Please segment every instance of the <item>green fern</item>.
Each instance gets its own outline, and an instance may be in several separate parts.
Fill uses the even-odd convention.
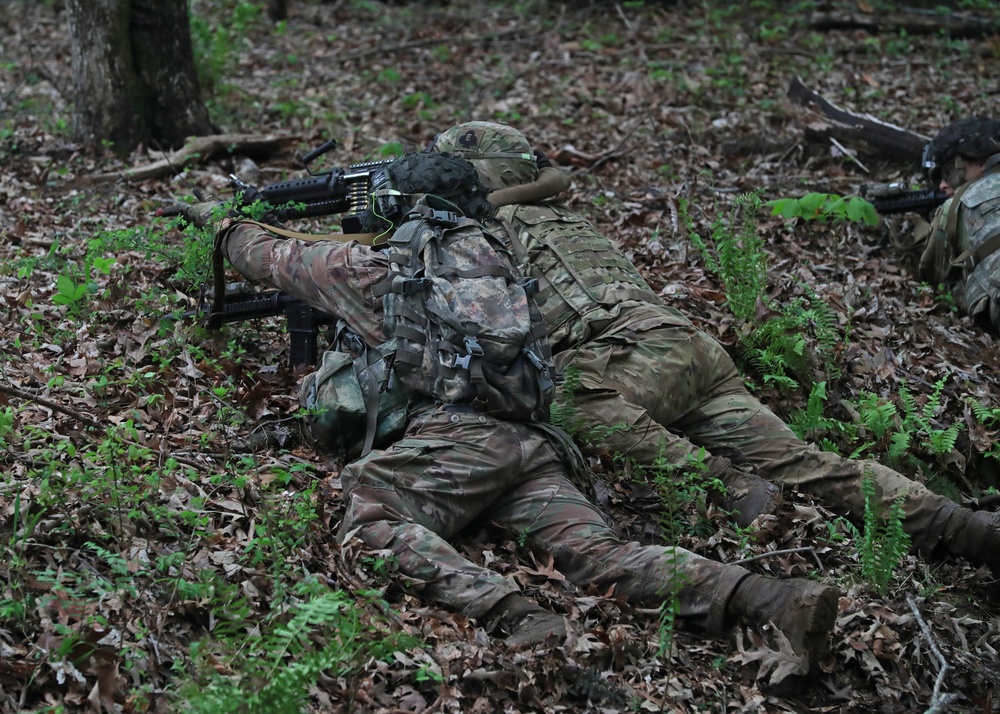
[[[855,405],[860,416],[861,423],[870,430],[877,441],[896,428],[897,412],[895,405],[882,400],[876,395],[863,391]]]
[[[887,509],[883,509],[877,494],[876,480],[869,475],[862,480],[861,488],[865,504],[863,524],[864,530],[862,534],[852,524],[845,522],[845,526],[852,534],[859,544],[859,557],[863,576],[870,587],[880,595],[884,595],[902,559],[910,548],[910,537],[903,529],[905,514],[902,505],[905,496],[901,495],[891,503]]]
[[[1000,408],[989,408],[983,405],[972,397],[966,397],[965,401],[972,413],[976,422],[981,425],[988,427],[1000,426]]]
[[[207,680],[190,680],[180,691],[185,711],[201,714],[243,713],[252,714],[300,714],[307,709],[310,689],[323,673],[333,677],[343,676],[363,666],[370,659],[386,659],[391,653],[417,645],[415,638],[386,631],[368,618],[353,597],[342,591],[331,591],[314,584],[300,587],[300,593],[312,590],[310,599],[291,606],[286,613],[277,612],[241,642],[231,643],[237,654],[227,665],[239,674],[227,675],[218,672],[216,667],[206,667]],[[195,652],[199,654],[206,648],[200,643]]]
[[[683,532],[689,530],[684,521],[684,515],[690,505],[706,494],[707,489],[724,487],[719,481],[707,477],[707,451],[703,448],[687,456],[686,464],[680,467],[668,462],[664,456],[665,445],[661,443],[660,454],[649,468],[651,476],[650,480],[657,492],[661,506],[660,513],[661,530],[666,543],[675,543]],[[681,610],[679,592],[689,579],[679,570],[686,554],[671,549],[668,559],[670,572],[669,587],[664,593],[659,615],[657,656],[662,657],[670,654],[676,627],[676,622]]]
[[[682,204],[682,213],[685,217],[691,241],[701,255],[710,271],[718,276],[722,282],[730,309],[738,319],[752,320],[756,313],[758,301],[764,293],[767,285],[767,256],[757,232],[756,215],[763,204],[758,193],[745,193],[736,197],[727,219],[718,218],[711,226],[711,247],[694,231],[692,222],[686,211],[686,204]]]
[[[989,408],[983,405],[972,397],[966,397],[965,401],[973,415],[975,422],[979,425],[991,429],[1000,426],[1000,408]],[[993,439],[989,448],[986,452],[985,450],[984,456],[988,458],[1000,459],[1000,441]]]
[[[935,388],[921,409],[917,408],[915,399],[904,386],[899,387],[900,400],[903,405],[903,419],[901,429],[909,433],[922,436],[920,444],[934,456],[942,456],[951,452],[963,425],[956,423],[943,429],[936,427],[933,422],[942,408],[942,394],[948,377],[943,377],[935,383]]]
[[[726,218],[713,221],[707,241],[697,234],[683,202],[681,212],[692,243],[704,261],[707,269],[718,277],[722,284],[729,308],[735,317],[747,323],[740,332],[741,362],[759,375],[763,382],[784,390],[795,389],[804,381],[811,381],[814,357],[818,356],[824,360],[823,368],[832,376],[839,374],[831,360],[841,339],[835,313],[807,285],[800,286],[806,296],[780,306],[767,296],[767,254],[757,229],[757,216],[763,204],[759,193],[739,194]]]
[[[579,416],[575,402],[575,394],[579,390],[581,370],[573,364],[565,369],[562,377],[562,381],[557,399],[552,401],[550,405],[550,421],[553,425],[562,429],[571,435],[578,436],[585,428],[586,421]]]

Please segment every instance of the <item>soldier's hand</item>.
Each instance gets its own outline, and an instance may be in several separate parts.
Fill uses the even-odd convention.
[[[226,215],[225,203],[217,201],[204,201],[206,202],[190,203],[180,202],[158,209],[156,214],[162,216],[181,216],[189,223],[202,228],[221,219]]]

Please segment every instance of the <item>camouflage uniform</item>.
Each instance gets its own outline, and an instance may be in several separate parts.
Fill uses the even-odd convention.
[[[579,372],[579,387],[572,393],[561,393],[556,399],[572,406],[588,425],[614,426],[603,439],[612,449],[642,464],[664,463],[682,469],[702,446],[717,458],[713,468],[724,473],[727,459],[738,465],[753,465],[762,476],[811,494],[833,510],[858,522],[865,514],[860,484],[868,473],[875,478],[881,500],[887,506],[904,493],[905,526],[915,545],[929,552],[935,549],[957,504],[878,463],[849,460],[807,444],[747,390],[732,359],[717,341],[695,327],[678,311],[663,305],[619,249],[584,219],[557,203],[547,201],[532,205],[510,205],[499,208],[496,219],[542,288],[537,299],[548,327],[557,365],[563,373],[571,368]],[[501,190],[508,177],[534,175],[522,166],[518,173],[494,159],[491,152],[531,154],[525,139],[511,128],[485,122],[470,122],[448,130],[436,139],[436,149],[466,157],[479,169],[484,186]]]
[[[404,437],[388,449],[374,451],[341,471],[346,510],[338,535],[342,542],[355,535],[370,547],[387,550],[403,575],[412,580],[428,597],[473,617],[481,616],[503,597],[518,590],[513,582],[459,554],[446,540],[477,519],[486,518],[536,550],[553,555],[555,567],[574,583],[617,592],[637,604],[658,605],[679,584],[680,615],[714,632],[722,632],[729,598],[749,571],[709,560],[679,548],[644,546],[618,540],[599,512],[569,480],[548,426],[500,421],[463,407],[428,407],[411,418]],[[265,281],[345,320],[372,346],[383,340],[381,300],[372,289],[386,277],[388,261],[382,253],[356,243],[316,243],[276,239],[254,224],[238,223],[223,228],[223,248],[231,264],[252,282]]]
[[[498,217],[512,236],[517,235],[531,257],[531,275],[544,281],[539,300],[544,316],[562,316],[549,323],[557,367],[564,372],[571,368],[579,372],[579,389],[559,396],[592,424],[629,427],[608,430],[607,445],[641,464],[666,463],[681,468],[703,447],[715,456],[755,467],[763,476],[813,495],[837,512],[860,521],[865,509],[860,484],[867,472],[875,477],[886,505],[905,492],[906,527],[921,547],[933,547],[955,503],[879,464],[853,461],[817,449],[799,439],[784,422],[748,392],[732,359],[718,342],[694,326],[677,311],[655,301],[640,302],[630,298],[638,289],[634,275],[615,275],[610,257],[620,252],[588,223],[574,220],[543,234],[536,232],[540,215],[559,216],[565,209],[555,206],[503,207]],[[592,309],[580,315],[577,309],[585,297],[597,297]],[[585,265],[573,255],[586,260],[599,256],[603,266]],[[629,296],[615,303],[616,296]]]
[[[954,197],[938,208],[932,220],[930,237],[921,257],[920,266],[921,277],[935,285],[943,285],[954,288],[955,298],[962,310],[986,328],[996,332],[1000,331],[1000,228],[1000,164],[990,169],[978,179],[962,186]]]

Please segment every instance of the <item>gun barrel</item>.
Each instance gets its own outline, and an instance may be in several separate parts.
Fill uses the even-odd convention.
[[[921,191],[911,191],[901,192],[896,195],[890,195],[868,199],[879,214],[886,215],[911,212],[924,214],[929,213],[946,201],[948,196],[945,192],[937,189],[929,189]]]
[[[323,175],[268,184],[260,190],[266,201],[277,207],[292,201],[296,202],[309,203],[314,201],[331,200],[338,197],[346,192],[343,187],[338,185],[335,174]]]

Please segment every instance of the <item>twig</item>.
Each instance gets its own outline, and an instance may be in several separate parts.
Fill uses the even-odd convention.
[[[633,32],[633,27],[631,23],[623,11],[619,3],[616,2],[615,5],[616,12],[622,21],[628,31]]]
[[[908,594],[906,598],[917,621],[923,636],[938,662],[940,669],[935,682],[929,707],[924,714],[936,714],[947,710],[948,706],[959,697],[955,693],[941,693],[941,687],[949,666],[936,644],[930,629],[923,618],[912,595]]]
[[[789,549],[770,551],[745,558],[736,561],[732,561],[731,564],[738,565],[770,557],[808,551],[815,555],[815,549],[811,546],[803,546]],[[817,557],[817,564],[819,562]]]
[[[0,391],[17,398],[36,403],[44,407],[70,417],[93,429],[97,430],[103,433],[106,432],[106,427],[98,422],[81,413],[52,401],[17,388],[7,384],[0,383]],[[189,466],[203,472],[209,470],[207,466],[196,461],[174,454],[171,457],[179,463]],[[140,448],[149,448],[125,438],[121,438],[121,442]]]
[[[870,173],[870,170],[853,154],[836,139],[832,136],[828,139],[836,148],[840,150],[843,155],[856,164],[866,173]]]
[[[104,426],[87,416],[59,404],[9,385],[0,383],[0,391],[18,398],[29,401],[33,401],[45,407],[61,413],[74,419],[94,429],[100,430],[104,430]]]

